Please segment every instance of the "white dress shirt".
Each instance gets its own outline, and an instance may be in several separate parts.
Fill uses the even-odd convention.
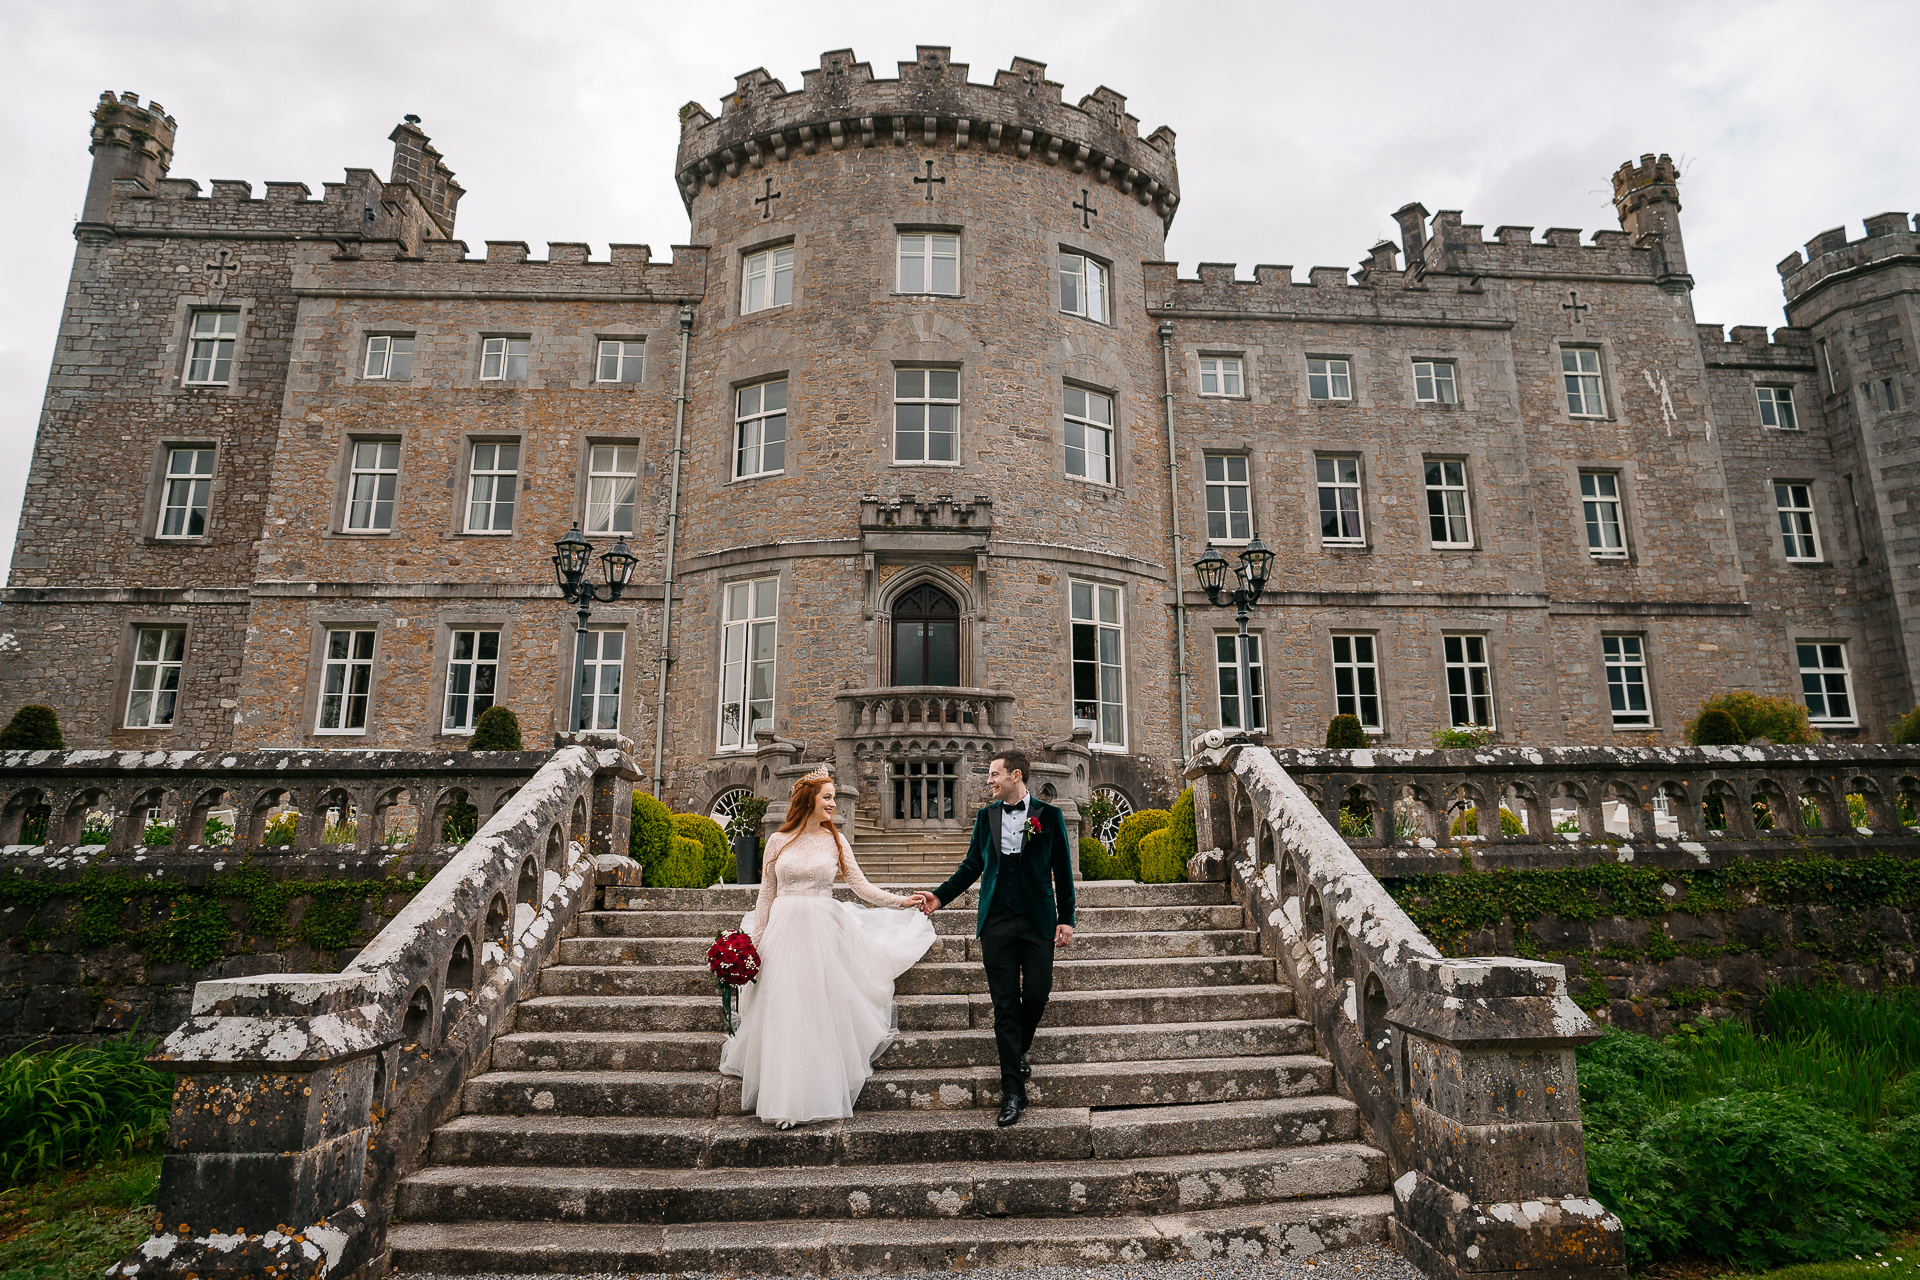
[[[1000,817],[1000,848],[1004,857],[1016,856],[1021,848],[1024,827],[1034,812],[1034,803],[1030,793],[1024,798],[1025,808],[1016,812],[1004,805]]]

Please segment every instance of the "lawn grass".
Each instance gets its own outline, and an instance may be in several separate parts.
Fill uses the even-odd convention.
[[[1920,1278],[1920,1232],[1900,1233],[1881,1251],[1856,1258],[1802,1264],[1767,1272],[1728,1272],[1718,1266],[1698,1260],[1675,1260],[1633,1273],[1633,1280],[1891,1280]]]
[[[55,1172],[22,1186],[0,1190],[0,1280],[95,1280],[151,1234],[154,1193],[158,1184],[161,1156],[157,1150],[109,1159],[82,1169]]]

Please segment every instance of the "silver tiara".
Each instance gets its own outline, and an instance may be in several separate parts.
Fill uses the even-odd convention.
[[[801,783],[831,780],[831,770],[828,764],[823,763],[798,779]]]

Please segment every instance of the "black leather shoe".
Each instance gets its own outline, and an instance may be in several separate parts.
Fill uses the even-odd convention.
[[[1007,1094],[1004,1099],[996,1121],[998,1127],[1009,1127],[1017,1122],[1023,1109],[1027,1104],[1025,1097],[1018,1094]]]
[[[1025,1080],[1030,1078],[1032,1073],[1031,1065],[1027,1054],[1022,1054],[1019,1060],[1018,1067],[1018,1072],[1021,1079]]]

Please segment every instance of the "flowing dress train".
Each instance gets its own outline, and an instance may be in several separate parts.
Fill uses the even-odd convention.
[[[893,1003],[894,979],[924,955],[936,939],[932,923],[905,898],[875,888],[861,872],[850,851],[839,838],[818,830],[769,840],[767,867],[755,909],[741,924],[754,939],[763,965],[757,982],[741,988],[739,1029],[723,1043],[720,1070],[743,1080],[743,1104],[769,1123],[795,1123],[849,1117],[873,1064],[898,1034]],[[859,898],[890,911],[862,907],[832,898],[833,883],[842,874]]]

